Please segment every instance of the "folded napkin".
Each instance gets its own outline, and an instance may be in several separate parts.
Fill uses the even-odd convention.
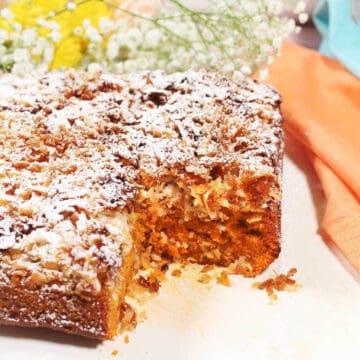
[[[304,146],[307,151],[322,184],[327,200],[326,212],[321,227],[322,233],[333,241],[360,274],[360,80],[346,70],[338,61],[324,57],[317,52],[313,51],[291,43],[286,43],[283,48],[282,56],[271,65],[269,82],[275,86],[281,94],[283,99],[282,110],[285,121],[285,131],[297,138]]]
[[[322,42],[319,51],[326,56],[333,57],[337,59],[353,72],[356,76],[360,77],[360,25],[358,17],[359,7],[359,0],[320,0],[313,14],[313,19],[315,24],[322,36]]]

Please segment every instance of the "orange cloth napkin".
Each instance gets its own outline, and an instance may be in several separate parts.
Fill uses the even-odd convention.
[[[322,184],[327,201],[326,211],[320,230],[335,243],[358,272],[360,274],[360,80],[350,73],[337,61],[323,56],[316,52],[291,43],[285,43],[282,52],[282,56],[274,62],[270,69],[270,77],[269,82],[278,89],[283,99],[282,110],[285,121],[285,131],[297,138],[305,147]]]

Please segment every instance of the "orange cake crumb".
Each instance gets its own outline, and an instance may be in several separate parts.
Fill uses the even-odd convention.
[[[143,287],[148,289],[151,292],[158,292],[160,287],[160,284],[158,279],[150,275],[149,277],[145,277],[141,275],[140,275],[138,279],[138,284]]]
[[[296,291],[302,286],[295,281],[293,277],[297,272],[297,268],[292,268],[285,274],[276,274],[272,277],[269,278],[261,282],[257,282],[253,283],[252,287],[259,290],[265,290],[270,299],[277,300],[278,298],[275,292],[286,291],[290,292],[291,291]]]
[[[171,274],[172,276],[177,277],[181,277],[182,273],[180,269],[174,269]]]
[[[201,276],[198,280],[198,282],[202,283],[207,284],[212,280],[212,277],[206,273],[202,275]]]
[[[222,271],[218,277],[217,278],[217,283],[226,286],[231,286],[231,282],[226,271]]]
[[[126,335],[124,337],[124,343],[127,344],[129,343],[129,337],[130,336]]]
[[[119,351],[117,350],[113,350],[111,353],[111,355],[115,356],[118,355]]]
[[[214,270],[215,266],[213,265],[206,264],[208,265],[204,265],[201,270],[202,273],[204,273],[208,272],[212,270]]]

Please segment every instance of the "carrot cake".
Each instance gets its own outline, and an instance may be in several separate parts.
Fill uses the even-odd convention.
[[[251,81],[236,82],[220,75],[206,72],[189,72],[166,75],[160,72],[120,75],[69,71],[22,78],[7,74],[0,75],[0,322],[4,324],[48,328],[100,339],[116,336],[127,286],[141,264],[141,255],[146,252],[154,262],[190,262],[223,266],[246,276],[254,276],[262,272],[280,253],[281,170],[283,147],[282,117],[279,110],[280,98],[274,88]]]

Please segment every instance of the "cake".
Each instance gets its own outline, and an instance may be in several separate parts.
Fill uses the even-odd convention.
[[[262,272],[277,258],[280,251],[281,170],[283,147],[282,117],[279,110],[280,98],[275,89],[251,80],[236,82],[220,75],[206,72],[189,72],[166,75],[160,72],[120,75],[69,71],[22,78],[7,74],[0,76],[0,280],[0,323],[20,326],[43,327],[99,339],[115,337],[125,307],[124,299],[128,284],[141,266],[142,255],[146,254],[152,263],[165,264],[175,262],[210,264],[226,267],[234,273],[252,277]]]

